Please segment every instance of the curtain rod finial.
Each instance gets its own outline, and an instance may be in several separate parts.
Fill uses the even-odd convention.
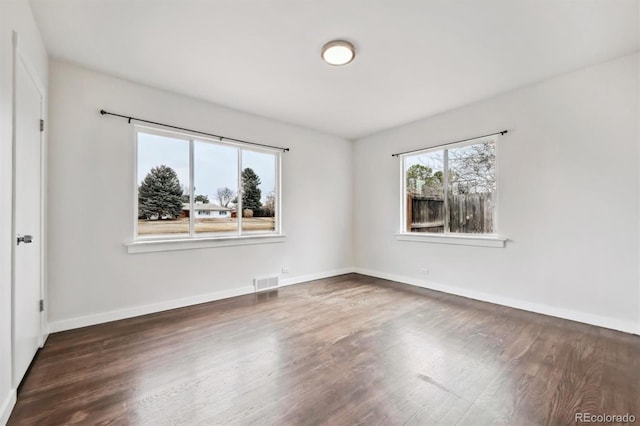
[[[100,112],[101,115],[105,115],[107,112],[103,109],[101,109]]]

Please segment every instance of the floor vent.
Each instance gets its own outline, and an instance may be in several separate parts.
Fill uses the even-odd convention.
[[[278,287],[279,283],[278,275],[273,277],[261,278],[255,278],[254,281],[255,291],[258,292],[273,289]]]

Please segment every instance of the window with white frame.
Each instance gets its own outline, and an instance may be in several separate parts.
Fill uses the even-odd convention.
[[[468,234],[495,235],[496,231],[496,152],[497,136],[473,140],[460,144],[455,144],[401,155],[403,199],[402,206],[402,233]]]
[[[279,188],[281,151],[179,133],[138,126],[136,130],[137,159],[136,163],[135,240],[171,239],[176,238],[227,237],[280,233]]]

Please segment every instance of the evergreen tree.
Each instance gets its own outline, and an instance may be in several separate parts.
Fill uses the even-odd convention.
[[[208,196],[204,195],[195,195],[194,200],[194,202],[208,203],[210,202]]]
[[[164,165],[160,165],[151,169],[144,179],[139,187],[138,203],[139,207],[139,216],[148,219],[155,215],[159,220],[167,216],[173,218],[179,217],[182,211],[182,201],[183,191],[176,172],[170,167]]]
[[[250,209],[254,211],[260,209],[262,205],[261,198],[261,191],[258,186],[262,183],[259,177],[251,168],[245,168],[242,173],[243,190],[242,199],[242,209]]]
[[[408,180],[411,179],[421,180],[425,182],[432,177],[433,170],[429,167],[419,164],[415,164],[407,169],[406,175]]]
[[[442,196],[443,192],[444,174],[440,171],[436,171],[434,174],[432,168],[421,164],[415,164],[408,168],[406,173],[407,181],[407,190],[409,194],[427,196]]]

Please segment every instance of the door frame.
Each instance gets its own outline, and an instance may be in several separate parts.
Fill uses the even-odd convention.
[[[15,377],[15,284],[16,234],[16,184],[17,108],[17,69],[20,61],[40,96],[40,116],[43,121],[46,117],[46,93],[45,86],[33,71],[35,69],[31,64],[27,52],[23,52],[20,46],[18,33],[13,30],[12,35],[13,48],[12,53],[12,199],[11,232],[12,243],[11,256],[11,362],[13,387],[17,387],[23,378]],[[42,348],[48,336],[47,318],[45,314],[47,309],[46,274],[46,202],[46,160],[47,156],[46,141],[46,124],[44,130],[40,132],[39,146],[40,150],[40,221],[39,225],[40,245],[39,261],[40,265],[40,297],[44,302],[44,310],[40,312],[40,329],[38,343],[39,347]]]

